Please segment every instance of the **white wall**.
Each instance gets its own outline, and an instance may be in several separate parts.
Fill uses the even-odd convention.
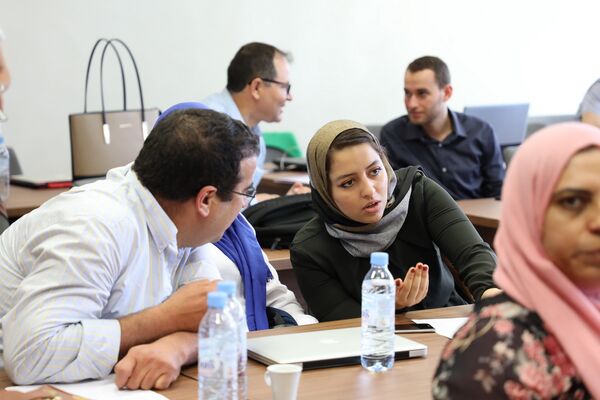
[[[176,102],[199,99],[225,86],[227,65],[237,49],[248,41],[264,41],[293,52],[292,76],[294,101],[286,106],[283,123],[263,127],[264,130],[292,130],[304,147],[313,132],[330,119],[349,118],[368,123],[383,123],[403,113],[403,72],[408,62],[425,54],[438,55],[448,63],[453,77],[454,94],[450,107],[461,110],[464,105],[527,101],[531,104],[530,115],[574,113],[587,87],[600,76],[600,58],[597,19],[600,14],[600,2],[582,0],[534,2],[511,0],[492,2],[477,0],[307,0],[297,1],[267,0],[239,1],[173,0],[0,0],[0,24],[7,37],[4,50],[13,74],[13,84],[5,99],[9,120],[3,128],[9,144],[15,148],[26,173],[46,176],[70,173],[70,151],[68,137],[68,114],[82,111],[84,75],[88,55],[95,40],[100,37],[119,37],[129,44],[138,61],[145,93],[146,104],[163,109]],[[112,78],[107,100],[113,109],[119,107],[119,81],[114,74],[107,74]],[[100,105],[96,89],[91,94],[92,110]],[[131,105],[137,106],[137,98],[130,94]]]

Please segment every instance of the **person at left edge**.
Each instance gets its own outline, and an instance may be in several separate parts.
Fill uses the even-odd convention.
[[[173,113],[159,122],[152,130],[133,164],[111,170],[105,180],[75,188],[54,198],[18,220],[0,238],[0,311],[4,369],[15,384],[66,382],[103,378],[115,370],[117,386],[131,389],[166,388],[176,379],[182,365],[195,361],[197,354],[197,327],[206,310],[206,294],[216,286],[205,276],[203,263],[198,257],[197,247],[219,239],[244,206],[244,197],[236,194],[251,188],[259,142],[245,125],[223,114],[209,110],[181,110]]]
[[[4,33],[0,27],[0,111],[4,111],[4,94],[10,85],[11,81],[11,77],[5,58],[3,51],[2,44],[4,40]],[[0,201],[0,234],[7,228],[9,224],[8,217],[5,204]],[[3,137],[2,127],[2,123],[0,120],[0,134],[4,142],[5,147],[5,140]]]

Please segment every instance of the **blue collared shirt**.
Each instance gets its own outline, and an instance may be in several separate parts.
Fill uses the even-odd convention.
[[[395,119],[383,126],[381,133],[381,143],[387,150],[391,165],[396,169],[412,165],[421,166],[427,176],[442,186],[456,200],[499,196],[505,172],[504,164],[499,144],[491,126],[477,118],[448,110],[453,128],[452,133],[441,142],[429,137],[421,126],[412,124],[406,116]]]
[[[225,88],[223,91],[211,95],[202,100],[202,103],[213,110],[227,114],[232,118],[240,121],[246,123],[241,114],[229,91]],[[257,188],[265,172],[266,172],[264,166],[267,152],[265,140],[258,125],[250,128],[251,132],[259,137],[259,154],[257,160],[257,166],[253,178],[253,184],[255,188]]]

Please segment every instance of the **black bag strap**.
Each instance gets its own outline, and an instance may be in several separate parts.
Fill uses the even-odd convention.
[[[105,144],[110,144],[110,128],[107,122],[106,115],[106,111],[104,99],[104,86],[103,82],[104,60],[107,50],[109,46],[113,49],[119,62],[122,80],[123,92],[123,111],[127,111],[127,101],[125,76],[122,61],[118,50],[112,42],[118,43],[126,50],[133,65],[137,80],[140,98],[141,116],[142,136],[145,141],[148,134],[148,128],[145,116],[145,109],[140,76],[136,61],[129,47],[121,40],[117,38],[111,39],[99,39],[94,46],[88,63],[88,67],[86,75],[85,96],[85,101],[84,112],[87,112],[87,92],[90,68],[95,51],[98,45],[103,42],[105,43],[101,56],[100,65],[100,83],[101,105],[102,125]]]
[[[84,113],[87,113],[87,99],[89,79],[92,62],[95,52],[97,48],[102,42],[106,42],[105,47],[106,49],[106,45],[110,44],[111,48],[114,50],[117,57],[119,63],[122,81],[123,91],[123,98],[124,110],[126,107],[126,91],[125,78],[123,66],[121,58],[119,53],[115,46],[108,40],[103,38],[97,40],[92,49],[88,62],[86,73],[84,95]]]

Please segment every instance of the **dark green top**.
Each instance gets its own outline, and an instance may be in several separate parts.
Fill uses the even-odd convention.
[[[419,172],[414,176],[408,213],[405,221],[394,242],[386,249],[380,249],[389,253],[389,270],[395,278],[404,278],[407,271],[419,261],[429,265],[429,286],[428,293],[424,300],[410,309],[424,309],[466,304],[456,291],[453,276],[436,249],[454,265],[461,278],[476,300],[487,288],[495,287],[492,277],[496,262],[494,253],[482,239],[454,200],[437,184]],[[343,247],[340,241],[328,235],[322,217],[315,217],[298,232],[291,246],[291,261],[301,290],[311,312],[321,321],[327,321],[359,317],[361,313],[361,287],[363,279],[370,267],[370,259],[353,257]],[[396,171],[399,183],[403,181],[409,168]]]

